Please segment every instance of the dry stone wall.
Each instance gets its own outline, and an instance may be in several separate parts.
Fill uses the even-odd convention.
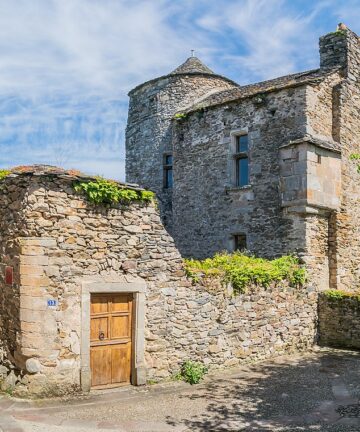
[[[320,345],[348,348],[360,349],[360,302],[358,297],[345,296],[340,298],[332,298],[322,293],[319,298],[319,341]]]
[[[139,277],[147,283],[145,315],[145,348],[146,372],[149,379],[160,380],[171,376],[185,359],[200,360],[212,367],[223,367],[270,357],[284,353],[308,348],[314,342],[316,322],[316,292],[310,288],[294,289],[282,283],[268,288],[250,287],[248,294],[234,296],[216,280],[194,285],[185,275],[180,255],[162,224],[158,213],[154,205],[133,204],[125,208],[108,208],[94,207],[81,196],[75,194],[69,179],[41,176],[20,176],[4,180],[0,202],[13,206],[22,217],[17,234],[17,265],[14,270],[17,283],[13,285],[11,294],[20,300],[13,317],[19,324],[10,341],[13,347],[12,372],[8,368],[5,387],[16,383],[16,393],[20,395],[46,395],[63,394],[80,391],[81,321],[81,283],[90,277],[97,276],[108,278],[123,276],[129,281]],[[55,307],[47,307],[47,299],[56,299]],[[1,316],[6,309],[6,302],[1,304]],[[5,214],[1,213],[0,219],[4,220]]]

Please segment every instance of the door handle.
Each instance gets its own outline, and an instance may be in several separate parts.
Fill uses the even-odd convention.
[[[102,340],[105,338],[105,335],[103,331],[101,329],[99,332],[99,339]]]

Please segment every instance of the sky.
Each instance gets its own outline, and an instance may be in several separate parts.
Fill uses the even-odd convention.
[[[211,69],[241,84],[245,84],[318,67],[318,37],[334,30],[341,21],[360,35],[360,0],[221,0],[0,0],[0,168],[41,163],[79,169],[85,172],[121,180],[125,178],[125,148],[124,139],[127,115],[128,91],[144,81],[169,73],[189,57],[191,49]]]

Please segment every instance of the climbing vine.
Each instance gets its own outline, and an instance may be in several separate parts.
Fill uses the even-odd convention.
[[[128,204],[134,201],[142,202],[146,203],[152,201],[154,197],[154,192],[143,190],[134,190],[120,186],[117,182],[101,178],[97,178],[95,181],[89,181],[75,182],[73,186],[76,192],[85,194],[90,202],[98,205],[103,204],[115,204],[119,203]]]
[[[185,260],[185,268],[188,276],[196,282],[205,277],[220,277],[223,283],[230,283],[236,293],[241,293],[245,292],[247,287],[253,284],[260,285],[266,287],[273,282],[287,280],[291,285],[298,286],[303,285],[306,280],[306,271],[300,264],[297,258],[293,256],[285,256],[272,260],[251,256],[238,252],[230,254],[226,253],[217,254],[212,258],[208,258],[204,260]]]

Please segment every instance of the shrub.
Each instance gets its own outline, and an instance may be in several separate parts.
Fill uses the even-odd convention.
[[[323,293],[328,299],[333,300],[341,300],[347,298],[351,299],[355,299],[360,302],[360,293],[358,292],[350,292],[339,290],[331,289],[329,290],[323,292],[325,293]]]
[[[249,256],[239,252],[236,252],[231,254],[227,253],[216,254],[213,258],[208,258],[204,260],[185,260],[185,266],[187,274],[196,282],[202,277],[220,277],[225,284],[230,283],[235,291],[240,293],[245,292],[246,287],[253,284],[261,285],[267,287],[273,282],[286,280],[292,285],[296,286],[303,285],[306,280],[306,271],[299,263],[298,259],[293,256],[284,256],[278,259],[270,260]]]
[[[181,120],[186,119],[187,115],[186,113],[177,113],[174,115],[174,119],[177,120]]]
[[[11,171],[6,169],[0,169],[0,180],[2,180],[7,177],[7,176],[11,174]]]
[[[202,380],[204,376],[208,371],[208,370],[203,363],[187,360],[182,365],[179,373],[177,374],[177,378],[189,383],[192,385],[197,384]]]
[[[117,182],[101,178],[97,178],[95,181],[81,182],[76,182],[73,186],[76,192],[85,194],[90,201],[95,204],[112,204],[123,203],[127,204],[133,201],[146,202],[150,202],[154,197],[154,193],[150,191],[139,191],[121,187]]]

